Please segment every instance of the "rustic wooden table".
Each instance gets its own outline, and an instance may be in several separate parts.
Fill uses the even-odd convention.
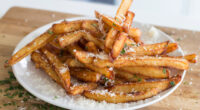
[[[33,97],[19,85],[13,76],[11,68],[4,68],[4,64],[9,58],[18,42],[26,35],[30,32],[39,27],[50,22],[61,19],[79,16],[81,15],[75,15],[67,13],[62,13],[40,10],[24,8],[17,7],[13,7],[8,11],[2,19],[0,19],[0,76],[1,74],[0,81],[0,109],[5,110],[10,110],[22,108],[31,109],[41,109],[41,108],[49,110],[50,109],[55,110],[60,108],[55,107],[35,98],[31,98]],[[191,64],[191,69],[187,71],[187,74],[183,82],[179,88],[173,93],[169,96],[163,100],[150,106],[140,109],[143,110],[189,110],[187,109],[194,110],[199,110],[200,108],[200,63],[195,64]],[[156,26],[160,29],[169,35],[176,40],[183,49],[185,53],[197,53],[199,56],[200,48],[200,32],[196,32],[187,30],[183,30]]]

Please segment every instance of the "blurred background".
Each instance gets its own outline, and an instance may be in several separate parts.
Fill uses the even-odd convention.
[[[180,28],[192,30],[196,30],[200,31],[200,0],[133,0],[133,3],[130,9],[130,10],[135,12],[137,16],[133,19],[136,21],[152,24],[170,27]],[[87,16],[94,16],[94,10],[97,10],[104,13],[108,15],[114,16],[117,9],[121,1],[122,0],[0,0],[0,17],[1,17],[5,14],[7,10],[13,6],[18,6],[32,8],[48,10],[63,12],[68,13],[72,13],[79,14]]]

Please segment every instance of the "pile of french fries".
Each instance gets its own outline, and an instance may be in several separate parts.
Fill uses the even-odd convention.
[[[54,81],[64,88],[67,94],[74,95],[80,94],[90,99],[93,99],[97,101],[105,101],[111,103],[121,103],[141,100],[152,97],[165,90],[176,85],[181,79],[181,74],[172,75],[172,69],[179,70],[188,70],[189,62],[194,63],[196,62],[196,55],[194,54],[183,56],[168,56],[167,54],[174,51],[178,48],[177,43],[169,43],[169,41],[153,44],[145,44],[140,40],[141,32],[138,28],[132,28],[132,22],[135,15],[133,12],[129,11],[129,7],[131,6],[132,0],[122,0],[120,5],[114,18],[107,16],[96,11],[95,13],[97,20],[89,20],[65,21],[54,25],[44,33],[35,39],[13,55],[7,64],[13,65],[21,60],[25,57],[31,54],[31,59],[35,64],[36,68],[40,68],[46,72]],[[74,84],[71,80],[72,77],[82,83],[78,84]]]

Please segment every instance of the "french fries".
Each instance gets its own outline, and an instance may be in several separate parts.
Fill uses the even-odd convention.
[[[67,58],[65,62],[69,67],[83,67],[85,66],[76,59],[72,58]]]
[[[72,86],[71,85],[69,92],[68,93],[72,95],[76,95],[81,94],[85,91],[93,90],[93,89],[97,88],[97,84],[95,83],[87,83],[85,84],[78,85]]]
[[[167,42],[152,44],[139,46],[135,45],[133,45],[127,49],[126,54],[133,55],[150,55],[148,56],[160,55],[166,51],[167,50],[168,42],[167,40]]]
[[[116,85],[110,88],[109,89],[110,92],[119,93],[121,92],[126,93],[131,93],[135,91],[138,92],[146,90],[153,88],[157,88],[158,92],[160,92],[169,88],[170,87],[172,87],[179,83],[181,79],[181,76],[175,76],[177,77],[172,77],[174,78],[158,81],[142,82],[131,83],[121,84]]]
[[[181,58],[177,58],[163,57],[159,57],[143,56],[121,56],[123,57],[119,57],[113,62],[114,66],[115,67],[119,68],[119,67],[136,66],[161,66],[174,68],[184,70],[188,69],[189,65],[187,60]]]
[[[178,47],[177,43],[169,43],[167,47],[166,53],[169,53],[175,51]]]
[[[104,92],[105,90],[103,92],[103,94],[98,91],[97,92],[95,91],[88,91],[84,92],[84,94],[83,95],[88,98],[98,101],[105,101],[109,103],[122,103],[134,101],[142,100],[153,96],[157,94],[158,92],[156,88],[152,88],[154,89],[151,89],[147,91],[143,91],[138,93],[132,94],[124,94],[116,93]]]
[[[66,34],[59,36],[58,40],[60,45],[62,48],[74,43],[81,39],[84,34],[82,31],[78,31],[70,33],[69,33],[65,35]]]
[[[93,34],[91,35],[97,36],[95,37],[101,38],[103,35],[99,29],[99,25],[97,20],[86,20],[84,21],[83,21],[82,25],[82,29],[83,29],[91,33]]]
[[[112,58],[116,59],[114,58],[117,58],[120,53],[124,54],[121,52],[124,47],[126,39],[127,39],[128,35],[125,33],[121,32],[115,42],[113,46],[112,53],[111,52]]]
[[[95,11],[96,20],[85,20],[65,21],[55,24],[43,34],[36,38],[31,42],[14,54],[9,61],[8,64],[12,65],[18,62],[25,57],[31,54],[31,60],[35,63],[35,67],[43,69],[46,73],[49,76],[65,89],[66,93],[72,95],[82,95],[90,99],[98,101],[105,101],[109,103],[122,103],[146,99],[156,95],[161,92],[174,86],[180,82],[182,77],[179,72],[183,70],[187,70],[189,65],[188,63],[197,63],[197,55],[193,54],[182,56],[169,56],[168,53],[175,51],[178,47],[178,43],[169,43],[169,41],[152,44],[144,44],[140,38],[142,33],[140,29],[132,27],[132,24],[135,13],[129,11],[129,9],[133,0],[122,0],[120,5],[114,18]]]
[[[88,42],[85,46],[86,50],[93,53],[98,53],[98,50],[96,46],[93,42]]]
[[[35,63],[36,67],[40,67],[41,68],[54,80],[59,84],[64,87],[61,82],[60,79],[56,73],[52,68],[50,64],[48,63],[47,59],[43,57],[40,53],[34,52],[31,54],[31,60]]]
[[[157,78],[155,79],[160,78],[169,78],[170,70],[168,68],[160,67],[144,66],[133,66],[129,67],[122,67],[118,69],[134,74],[137,74],[148,77],[153,78]]]
[[[127,33],[128,33],[132,23],[133,19],[135,15],[133,12],[129,11],[128,11],[126,15],[126,18],[123,25],[123,30]]]
[[[53,36],[52,29],[49,29],[48,31],[36,38],[32,41],[29,43],[24,47],[17,52],[9,59],[8,63],[9,65],[13,65],[21,60],[25,57],[32,53],[34,51],[40,48],[45,45],[49,42],[53,40],[56,36],[54,34]]]
[[[52,26],[53,32],[53,33],[57,34],[61,34],[75,31],[80,30],[82,25],[82,21],[81,20],[79,21],[74,21],[70,22],[66,21],[60,22],[62,23],[55,24]]]
[[[117,69],[115,69],[115,71],[116,77],[121,78],[128,82],[144,82],[145,81],[145,77],[137,74],[132,74],[128,72]]]
[[[106,67],[102,68],[99,68],[95,66],[92,64],[90,63],[93,62],[93,58],[86,55],[89,55],[85,52],[77,51],[75,53],[75,57],[82,63],[87,67],[92,70],[102,74],[106,76],[107,78],[112,79],[114,78],[114,75],[111,68],[111,71],[110,69]]]
[[[68,66],[63,64],[63,62],[62,64],[60,60],[59,62],[59,60],[55,55],[51,53],[47,50],[44,48],[40,49],[40,50],[45,57],[46,55],[46,57],[51,65],[52,65],[57,74],[61,81],[63,86],[64,86],[64,87],[67,93],[69,91],[70,85],[70,75]]]
[[[85,68],[81,69],[79,68],[77,69],[76,67],[75,69],[71,69],[70,74],[77,79],[85,82],[98,82],[100,79],[102,75],[102,74],[88,70],[84,69]]]

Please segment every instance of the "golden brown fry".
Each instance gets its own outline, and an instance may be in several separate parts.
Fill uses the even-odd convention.
[[[34,51],[40,48],[45,45],[49,42],[53,40],[56,36],[54,35],[53,34],[51,29],[48,30],[48,31],[38,37],[37,37],[32,41],[26,45],[26,46],[22,48],[18,51],[9,59],[8,63],[9,65],[13,65],[21,60],[25,57],[32,53]]]
[[[65,62],[69,67],[84,67],[84,65],[75,59],[73,58],[67,58]]]
[[[169,43],[167,47],[166,53],[169,53],[174,51],[178,48],[178,44],[176,43]]]
[[[48,62],[46,58],[41,55],[40,53],[34,52],[31,54],[31,60],[36,63],[34,64],[38,66],[35,67],[39,66],[38,67],[43,69],[45,72],[47,74],[54,80],[59,84],[64,87],[61,82],[60,79],[56,73]]]
[[[63,86],[64,86],[64,88],[66,91],[67,92],[69,91],[70,85],[70,75],[69,70],[67,65],[62,63],[57,57],[58,56],[56,56],[48,51],[47,49],[43,48],[41,49],[40,50],[45,57],[46,55],[46,57],[51,65],[52,65],[57,74],[61,81]]]
[[[168,68],[160,67],[144,66],[133,66],[131,67],[122,67],[118,69],[120,69],[133,74],[137,74],[145,76],[151,78],[169,78],[170,70]]]
[[[185,55],[184,58],[185,59],[191,63],[197,63],[197,55],[195,54],[191,54],[189,55]]]
[[[136,46],[137,44],[136,45],[135,41],[128,37],[125,42],[126,45],[130,47],[131,46]]]
[[[52,27],[53,31],[55,34],[59,34],[71,32],[76,31],[81,29],[82,21],[81,20],[79,21],[69,21],[71,22],[66,21],[60,22],[62,23],[54,24]]]
[[[126,54],[131,55],[148,55],[150,56],[159,55],[165,52],[167,48],[168,44],[168,40],[167,42],[158,43],[154,44],[150,44],[139,46],[136,45],[134,46],[129,47],[129,49],[127,49]]]
[[[140,41],[141,31],[137,28],[130,28],[128,32],[129,37],[133,39],[136,43],[143,44],[141,40]]]
[[[126,33],[122,32],[121,31],[113,46],[112,53],[111,54],[113,59],[117,58],[118,56],[118,54],[119,56],[121,52],[124,47],[126,39],[127,39],[128,35]]]
[[[102,21],[111,27],[119,31],[123,31],[123,27],[121,26],[120,22],[111,17],[101,14],[97,12],[95,12],[99,14],[97,14]]]
[[[126,20],[124,22],[123,26],[123,30],[127,33],[128,33],[132,23],[133,19],[135,15],[133,12],[129,11],[128,11],[126,15]]]
[[[88,70],[84,68],[83,69],[79,68],[74,68],[76,69],[71,68],[70,71],[70,73],[71,75],[79,80],[86,82],[98,82],[100,79],[102,75],[102,74]]]
[[[128,102],[141,100],[149,98],[157,94],[158,92],[156,88],[152,88],[152,89],[146,91],[142,91],[138,93],[133,94],[115,93],[108,92],[104,92],[104,94],[100,93],[99,92],[98,90],[97,93],[94,89],[94,91],[87,91],[83,93],[84,96],[91,99],[98,101],[105,101],[109,103],[123,103]]]
[[[91,34],[90,33],[85,31],[84,34],[83,38],[87,40],[95,43],[96,45],[97,46],[102,49],[104,48],[103,42],[95,37]]]
[[[81,39],[82,36],[84,36],[84,34],[82,30],[78,31],[70,33],[64,34],[59,36],[58,39],[59,43],[62,48],[74,43]]]
[[[109,61],[108,56],[109,55],[105,55],[101,54],[103,55],[95,54],[83,51],[78,51],[77,50],[76,55],[80,61],[81,62],[85,64],[91,64],[100,68],[109,67],[113,67],[113,66],[112,62]]]
[[[114,75],[112,71],[111,69],[110,71],[110,69],[106,67],[102,68],[97,67],[92,64],[94,58],[89,56],[92,55],[92,56],[95,55],[90,53],[89,55],[87,52],[80,51],[76,51],[75,53],[75,57],[88,68],[94,71],[102,74],[106,76],[107,78],[114,79]]]
[[[114,42],[117,37],[117,35],[118,31],[113,28],[111,28],[106,37],[105,42],[105,47],[104,51],[107,53],[109,53],[112,48]]]
[[[93,42],[88,42],[85,46],[87,51],[94,53],[98,53],[98,50],[96,46]]]
[[[93,35],[99,38],[101,38],[103,35],[99,29],[99,25],[97,20],[84,20],[82,24],[82,29],[83,29],[89,32]]]
[[[122,1],[117,11],[115,18],[117,21],[121,21],[122,22],[125,18],[125,16],[132,3],[133,0],[122,0]]]
[[[145,81],[145,77],[137,74],[133,74],[128,72],[117,69],[115,69],[115,73],[116,77],[121,78],[127,81],[128,82],[144,82]]]
[[[71,85],[69,92],[68,93],[72,95],[76,95],[81,94],[85,91],[93,90],[93,89],[97,88],[97,84],[95,83],[87,83],[85,84],[78,85],[72,86]]]
[[[177,77],[172,77],[174,78],[159,81],[143,82],[132,83],[120,84],[114,86],[110,88],[109,87],[109,91],[117,93],[123,92],[124,93],[131,93],[135,91],[142,91],[147,90],[153,88],[157,88],[158,92],[160,92],[169,88],[173,86],[174,86],[180,82],[181,78],[181,76],[175,76]]]
[[[144,56],[121,56],[123,57],[119,57],[113,62],[115,67],[120,68],[120,67],[135,66],[159,66],[170,67],[178,69],[184,70],[188,69],[189,65],[187,60],[179,58],[162,57],[158,57]]]
[[[71,44],[73,45],[70,45],[66,47],[67,51],[69,51],[69,53],[72,53],[70,54],[75,55],[75,52],[78,51],[82,51],[82,48],[76,44]]]

